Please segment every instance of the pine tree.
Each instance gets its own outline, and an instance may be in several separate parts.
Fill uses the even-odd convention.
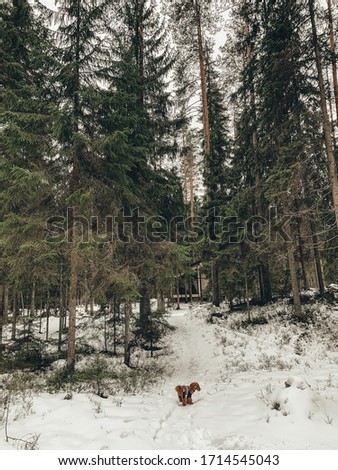
[[[328,112],[324,81],[321,53],[318,38],[315,14],[314,0],[309,0],[309,12],[311,20],[312,34],[312,39],[315,57],[318,79],[318,84],[320,95],[320,99],[323,127],[328,165],[328,171],[331,188],[333,202],[333,206],[335,215],[337,228],[338,228],[338,181],[336,160],[334,155],[333,142],[331,131],[331,126]]]

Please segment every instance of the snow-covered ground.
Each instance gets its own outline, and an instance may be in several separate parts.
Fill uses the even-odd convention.
[[[157,449],[193,450],[200,449],[278,449],[282,450],[301,449],[338,450],[338,311],[334,309],[327,312],[322,306],[325,324],[330,325],[330,334],[324,337],[324,328],[317,333],[316,327],[310,325],[306,333],[302,327],[283,318],[283,308],[278,319],[275,310],[270,316],[269,323],[243,326],[244,314],[235,313],[208,321],[212,307],[203,305],[182,305],[182,309],[170,311],[169,322],[177,328],[167,336],[165,354],[158,352],[154,359],[147,358],[149,366],[156,364],[161,375],[155,383],[142,391],[115,391],[105,399],[87,391],[75,391],[70,400],[65,400],[65,392],[49,394],[45,392],[16,396],[10,404],[6,430],[9,436],[25,440],[36,440],[37,448],[48,450]],[[202,390],[193,395],[194,405],[183,407],[178,404],[175,388],[177,384],[187,384],[197,380]],[[5,442],[3,417],[0,449],[20,448],[20,441]],[[57,325],[50,327],[56,332]]]

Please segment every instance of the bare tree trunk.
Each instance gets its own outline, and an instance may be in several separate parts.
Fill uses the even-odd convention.
[[[46,307],[46,341],[48,341],[49,337],[49,332],[50,314],[50,292],[49,288],[47,288],[47,292]]]
[[[177,275],[176,284],[177,300],[177,310],[180,310],[180,277],[181,276]]]
[[[74,370],[75,364],[75,353],[76,345],[75,347],[76,337],[76,310],[77,302],[78,268],[78,261],[77,244],[75,239],[72,246],[71,253],[71,258],[70,262],[71,268],[70,282],[69,297],[69,307],[68,330],[68,337],[67,360],[67,368],[70,370]]]
[[[141,319],[145,317],[149,314],[151,310],[150,299],[149,287],[147,285],[143,284],[140,291],[141,295],[140,302],[140,317]]]
[[[107,311],[105,306],[104,308],[104,352],[107,353],[108,351],[108,337],[107,320]]]
[[[301,301],[297,276],[297,270],[295,258],[294,253],[294,245],[293,241],[288,241],[287,244],[287,249],[289,269],[293,297],[294,307],[294,314],[298,317],[302,317],[302,310]],[[288,223],[287,228],[288,233],[291,240],[292,240],[291,228],[290,223]]]
[[[37,283],[33,282],[31,294],[31,299],[30,316],[33,317],[34,317],[35,313],[35,308],[36,308],[35,304],[36,290],[36,284]]]
[[[193,294],[192,289],[193,291],[192,284],[192,276],[190,272],[189,275],[189,279],[188,277],[189,283],[189,302],[192,303],[193,298]]]
[[[183,188],[184,204],[187,205],[188,203],[188,189],[187,170],[187,156],[188,155],[184,154],[183,159]]]
[[[315,19],[314,0],[309,0],[309,6],[312,29],[312,36],[315,53],[319,87],[323,126],[328,164],[328,170],[333,202],[337,228],[338,228],[338,187],[337,170],[333,148],[333,141],[331,131],[331,126],[327,106],[327,102],[325,93],[325,89],[320,49],[318,40],[316,23]]]
[[[7,323],[8,319],[9,301],[9,289],[7,284],[5,282],[4,285],[4,298],[3,315],[3,319],[4,323]]]
[[[60,284],[59,311],[59,321],[58,342],[58,352],[62,351],[61,350],[62,338],[63,322],[64,308],[63,287],[63,268],[61,265],[60,274]]]
[[[124,346],[124,364],[126,364],[129,368],[130,366],[131,353],[130,342],[130,321],[132,309],[132,304],[130,300],[128,299],[125,303],[125,319],[124,323],[125,325]]]
[[[214,261],[211,270],[212,268],[212,302],[214,306],[219,307],[220,305],[220,301],[219,280],[219,274],[218,267],[216,261]]]
[[[117,303],[115,299],[113,302],[113,343],[113,354],[116,355],[117,353]]]
[[[313,249],[315,265],[318,284],[319,291],[321,296],[323,296],[325,292],[325,287],[323,274],[322,270],[321,261],[318,245],[318,239],[315,228],[313,223],[312,221],[310,225],[313,244]]]
[[[203,44],[202,27],[201,22],[200,7],[198,2],[195,2],[196,27],[197,27],[198,52],[199,58],[200,77],[201,87],[202,106],[203,120],[204,146],[205,155],[210,155],[211,144],[210,139],[210,131],[209,116],[207,94],[207,88],[205,66],[205,54]]]
[[[337,68],[336,57],[335,44],[334,29],[333,25],[332,8],[332,0],[327,0],[328,6],[329,32],[330,30],[330,48],[331,54],[332,70],[333,82],[334,94],[336,110],[336,124],[338,128],[338,87]]]
[[[248,321],[251,322],[250,301],[249,298],[248,279],[248,277],[246,267],[245,268],[245,273],[244,271],[245,281],[245,289],[246,303],[248,315]]]
[[[69,230],[70,248],[70,273],[69,296],[67,303],[69,307],[68,324],[67,366],[69,371],[73,371],[75,367],[76,339],[76,316],[79,260],[78,251],[78,233],[74,218],[78,212],[78,206],[74,203],[72,207]],[[73,132],[75,136],[79,131],[79,122],[81,113],[80,94],[80,46],[81,24],[80,1],[77,0],[75,16],[76,16],[75,49],[75,73],[73,97]],[[73,145],[72,152],[72,171],[70,185],[70,189],[73,194],[80,188],[80,156],[75,145]]]
[[[203,292],[202,277],[202,273],[200,267],[198,269],[198,276],[199,292],[199,299],[202,300],[203,300]]]
[[[11,339],[13,342],[16,338],[16,328],[18,309],[18,293],[16,289],[14,287],[13,292],[13,305],[12,324]]]
[[[88,280],[88,273],[86,270],[85,274],[84,283],[84,309],[85,313],[88,313],[88,303],[89,297]]]
[[[298,216],[297,221],[297,229],[298,247],[299,255],[301,266],[302,275],[303,283],[303,288],[306,290],[308,287],[307,275],[306,272],[305,263],[304,244],[301,231],[301,220]]]
[[[190,151],[189,156],[189,175],[190,195],[190,216],[193,221],[194,218],[194,169],[194,156],[192,151]]]
[[[165,301],[163,292],[160,288],[157,294],[157,309],[163,311],[165,310]]]

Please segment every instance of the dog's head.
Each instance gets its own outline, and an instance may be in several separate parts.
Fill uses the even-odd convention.
[[[192,393],[196,391],[200,391],[201,390],[199,384],[196,382],[192,382],[189,387],[189,388],[191,392]]]
[[[183,390],[182,386],[178,385],[175,387],[176,393],[177,391],[178,396],[183,396]]]

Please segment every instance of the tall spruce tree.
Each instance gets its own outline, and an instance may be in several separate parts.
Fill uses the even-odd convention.
[[[69,322],[68,335],[67,366],[69,370],[74,369],[75,361],[76,321],[76,312],[78,289],[78,279],[80,268],[79,244],[81,240],[77,218],[92,205],[90,188],[92,184],[93,175],[97,175],[96,166],[99,162],[97,147],[97,134],[93,120],[95,106],[100,96],[98,82],[103,67],[106,54],[104,29],[102,25],[105,14],[105,10],[109,2],[98,0],[61,0],[57,2],[58,11],[56,14],[51,12],[49,16],[55,16],[58,27],[55,34],[56,55],[59,65],[57,74],[59,111],[55,126],[60,156],[64,162],[65,170],[69,176],[67,183],[68,189],[67,238],[70,243],[69,256],[70,275],[69,288]]]
[[[3,191],[1,195],[1,216],[2,256],[5,267],[2,282],[12,288],[14,298],[18,289],[27,285],[31,292],[31,303],[34,307],[35,285],[42,278],[41,264],[49,258],[51,249],[44,241],[44,226],[53,202],[51,191],[51,179],[49,173],[52,154],[51,147],[51,115],[52,105],[49,101],[49,86],[48,77],[52,61],[48,55],[49,46],[48,33],[39,19],[34,13],[29,2],[24,0],[14,0],[0,5],[1,25],[1,55],[2,59],[0,80],[1,84],[1,178],[3,182]]]

